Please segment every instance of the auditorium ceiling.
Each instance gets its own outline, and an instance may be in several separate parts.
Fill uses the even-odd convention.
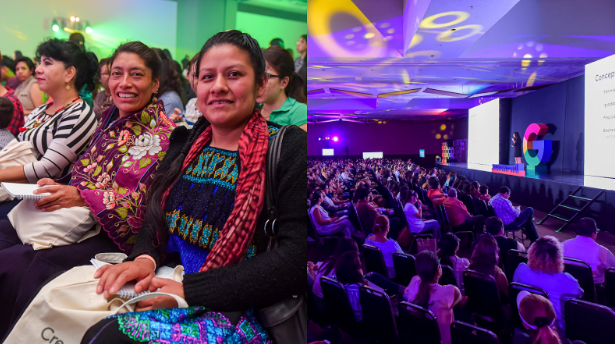
[[[585,64],[615,54],[615,1],[611,0],[308,0],[308,117],[311,122],[338,119],[361,121],[368,119],[420,119],[441,116],[452,118],[466,115],[468,109],[493,99],[515,97],[583,74]]]

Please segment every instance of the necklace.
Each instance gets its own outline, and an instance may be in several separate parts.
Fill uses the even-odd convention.
[[[67,108],[79,100],[80,100],[80,97],[78,97],[73,100],[50,115],[44,112],[43,112],[37,116],[37,118],[30,126],[26,127],[19,128],[19,132],[23,132],[39,127],[48,120],[61,111]],[[52,102],[48,104],[47,108],[48,108],[53,105],[53,102]],[[40,117],[46,115],[48,116],[44,119]]]

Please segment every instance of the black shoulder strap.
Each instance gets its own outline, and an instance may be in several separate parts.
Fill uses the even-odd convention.
[[[276,180],[277,180],[276,171],[277,164],[280,157],[284,135],[289,126],[283,126],[269,143],[266,162],[265,199],[265,205],[268,215],[268,219],[264,228],[266,235],[272,239],[278,234],[278,228],[276,223],[277,219],[277,213],[275,196]],[[270,239],[270,249],[273,242]]]

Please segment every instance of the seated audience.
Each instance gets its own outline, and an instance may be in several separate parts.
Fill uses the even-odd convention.
[[[494,216],[488,218],[485,222],[486,231],[495,239],[499,248],[500,254],[500,261],[502,266],[507,267],[508,250],[513,249],[525,252],[525,247],[519,242],[512,238],[504,237],[504,226],[502,221],[498,217]]]
[[[160,64],[154,52],[141,42],[129,42],[118,47],[110,61],[113,74],[110,81],[111,92],[117,96],[116,107],[105,112],[102,123],[96,130],[79,162],[73,166],[72,171],[58,182],[48,178],[40,180],[37,184],[49,186],[43,191],[52,194],[34,203],[41,217],[64,208],[87,207],[102,229],[98,233],[94,228],[85,234],[82,241],[35,251],[31,245],[24,245],[10,221],[0,221],[0,259],[6,261],[18,256],[19,260],[0,266],[0,275],[14,283],[0,283],[0,294],[8,297],[0,306],[0,336],[4,336],[6,330],[17,318],[44,282],[52,276],[75,266],[88,264],[97,253],[108,252],[120,252],[131,253],[145,216],[143,200],[152,183],[152,177],[157,168],[162,155],[167,149],[173,126],[165,117],[162,103],[152,103],[152,93],[158,88]],[[74,43],[50,40],[39,47],[45,72],[41,88],[46,89],[56,73],[72,73],[59,58],[81,51]],[[76,111],[74,117],[87,116],[94,122],[93,111],[80,100],[74,107],[86,112]],[[137,144],[144,138],[154,135],[159,139],[146,150]],[[93,78],[84,80],[77,68],[77,86],[84,82],[93,82]],[[141,70],[145,77],[139,78],[132,77],[134,69]],[[118,95],[127,93],[136,94],[135,98],[122,98]],[[72,96],[76,97],[75,81],[71,81]],[[79,63],[78,68],[85,68]]]
[[[0,61],[0,83],[4,82],[6,87],[14,90],[19,86],[21,82],[17,76],[15,76],[15,67],[14,60],[6,56],[1,56]]]
[[[96,118],[100,121],[105,110],[110,107],[114,105],[112,96],[109,88],[110,66],[108,65],[109,59],[102,59],[99,64],[99,82],[103,89],[103,91],[98,92],[94,100],[93,107]]]
[[[473,181],[472,183],[471,181],[467,195],[468,195],[474,198],[478,198],[480,195],[479,191],[480,187],[480,185],[477,181]]]
[[[463,277],[463,271],[469,267],[470,263],[468,259],[458,257],[457,253],[459,249],[459,239],[454,233],[445,233],[438,243],[438,256],[440,260],[440,264],[443,265],[450,266],[454,273],[457,284],[462,294],[464,294]]]
[[[440,225],[437,220],[424,220],[422,216],[422,204],[414,190],[404,190],[401,196],[401,200],[403,208],[409,227],[410,232],[415,234],[425,232],[432,232],[434,238],[436,239],[440,238]]]
[[[442,204],[446,197],[446,196],[442,191],[440,187],[440,183],[437,177],[433,176],[431,176],[428,180],[428,184],[429,188],[427,196],[434,204],[434,205],[438,204]]]
[[[312,201],[312,207],[310,211],[314,224],[315,228],[319,235],[325,236],[334,234],[339,232],[349,239],[357,231],[347,217],[341,217],[343,218],[335,217],[331,218],[322,206],[323,196],[321,192],[315,192]]]
[[[454,171],[450,171],[447,177],[446,181],[444,185],[446,187],[452,187],[456,178],[457,178],[457,173]]]
[[[24,123],[25,123],[24,118],[23,109],[21,103],[14,93],[12,89],[6,88],[0,82],[0,96],[7,99],[12,102],[14,111],[11,121],[7,128],[11,133],[14,137],[19,134],[19,128],[23,127]]]
[[[14,106],[12,102],[8,98],[0,97],[0,150],[4,149],[11,141],[15,139],[12,133],[7,129],[13,119],[14,113]]]
[[[484,185],[480,185],[479,190],[479,194],[478,198],[483,201],[488,202],[490,201],[491,197],[488,192],[488,186],[483,184]]]
[[[565,241],[562,244],[564,256],[585,261],[591,266],[595,283],[600,284],[604,283],[605,277],[605,272],[607,268],[615,267],[615,256],[605,247],[597,243],[596,240],[599,230],[595,221],[591,218],[586,217],[581,219],[577,222],[576,237]]]
[[[43,103],[42,95],[37,80],[34,64],[30,58],[26,57],[22,57],[16,61],[16,75],[21,82],[19,86],[14,91],[22,104],[25,116],[27,116],[36,108],[42,105]]]
[[[195,97],[190,99],[186,105],[185,118],[186,123],[190,126],[194,125],[203,114],[198,110],[197,98]],[[187,79],[190,86],[193,91],[196,92],[198,81],[196,77],[196,63],[198,59],[198,53],[188,63],[187,75]]]
[[[393,263],[393,254],[397,252],[403,253],[403,251],[399,245],[395,240],[387,238],[387,234],[389,233],[389,219],[383,215],[376,216],[372,230],[372,234],[366,239],[365,244],[371,245],[379,248],[382,253],[387,270],[389,278],[395,278],[395,271]]]
[[[361,223],[361,225],[364,231],[368,231],[373,228],[375,219],[380,215],[379,211],[369,202],[370,191],[368,187],[363,186],[356,189],[356,195],[357,201],[356,206],[357,214]]]
[[[452,285],[439,285],[438,282],[442,275],[442,271],[436,253],[429,251],[423,251],[416,256],[416,266],[417,276],[414,276],[404,293],[404,299],[409,302],[430,310],[435,316],[439,325],[442,342],[442,344],[451,344],[450,329],[450,325],[454,320],[453,307],[464,300],[458,288]]]
[[[527,237],[533,244],[539,237],[535,226],[533,217],[534,215],[534,210],[529,207],[521,211],[519,206],[513,206],[511,201],[509,199],[511,192],[509,188],[503,185],[500,189],[498,194],[491,198],[490,203],[492,205],[496,215],[500,218],[506,227],[506,229],[514,229],[523,228],[523,231]]]
[[[471,229],[474,233],[479,234],[484,232],[484,216],[482,215],[472,216],[468,211],[466,207],[457,197],[457,190],[452,188],[448,189],[448,197],[441,202],[445,206],[449,221],[454,231],[459,231],[467,229]]]
[[[500,254],[498,246],[495,240],[489,234],[485,234],[480,237],[472,254],[471,259],[471,263],[468,269],[494,277],[497,286],[500,292],[501,300],[503,304],[508,304],[508,281],[506,276],[499,266],[498,267]]]
[[[183,121],[184,113],[184,106],[180,95],[181,93],[181,79],[174,66],[173,60],[169,59],[167,55],[160,49],[156,48],[152,49],[157,53],[162,62],[160,82],[160,88],[156,96],[159,100],[163,101],[165,111],[173,122],[179,122]]]
[[[263,51],[263,55],[265,56],[268,79],[265,93],[257,100],[263,103],[262,113],[265,118],[281,125],[296,125],[307,131],[307,100],[303,88],[303,79],[295,72],[294,63],[291,55],[285,49],[278,47],[271,47]]]
[[[557,325],[560,336],[565,337],[564,302],[569,299],[581,298],[584,292],[575,278],[564,271],[563,251],[560,243],[554,236],[546,236],[537,240],[528,250],[528,264],[522,263],[518,266],[514,274],[513,282],[521,283],[539,287],[548,293],[550,300],[553,304],[554,309],[557,316]]]

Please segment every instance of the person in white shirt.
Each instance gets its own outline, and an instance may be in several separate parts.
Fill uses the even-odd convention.
[[[413,190],[405,189],[401,194],[401,201],[403,205],[403,210],[407,220],[410,232],[415,233],[427,232],[432,231],[434,239],[440,239],[440,226],[437,220],[422,220],[422,204],[418,199],[417,193]],[[413,204],[417,203],[418,208]]]
[[[595,284],[604,284],[606,268],[615,267],[615,257],[606,247],[599,245],[596,240],[599,230],[594,219],[585,217],[579,220],[577,224],[576,237],[565,241],[562,244],[564,252],[564,256],[585,261],[591,266]]]
[[[389,218],[383,215],[380,215],[375,218],[372,230],[372,234],[366,239],[365,244],[377,247],[382,253],[387,270],[389,278],[395,278],[395,271],[393,263],[393,254],[397,252],[404,253],[397,241],[386,237],[389,232]]]

